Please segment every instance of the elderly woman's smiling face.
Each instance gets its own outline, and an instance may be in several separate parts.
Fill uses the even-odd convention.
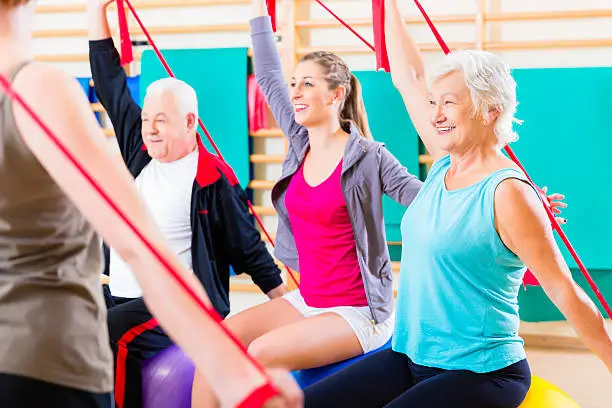
[[[440,146],[447,152],[460,152],[473,146],[484,143],[488,139],[495,142],[493,124],[497,112],[493,111],[485,115],[476,114],[476,110],[471,97],[470,91],[465,81],[464,74],[460,71],[453,71],[436,79],[432,84],[429,102],[431,107],[431,123],[440,138]]]

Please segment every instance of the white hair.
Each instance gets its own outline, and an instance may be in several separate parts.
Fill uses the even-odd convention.
[[[185,115],[192,113],[195,115],[197,122],[198,114],[198,102],[195,90],[189,85],[183,81],[173,78],[164,78],[153,82],[148,86],[145,97],[153,95],[160,96],[167,92],[171,93],[175,98],[181,112]]]
[[[452,52],[444,58],[435,71],[432,79],[435,80],[452,72],[458,71],[463,73],[465,82],[469,90],[474,109],[475,118],[479,115],[483,117],[492,109],[496,109],[500,113],[494,124],[494,130],[497,137],[499,146],[504,146],[519,139],[518,135],[513,129],[513,123],[522,123],[515,116],[517,106],[516,89],[516,83],[511,74],[510,66],[496,55],[486,51],[470,50]]]

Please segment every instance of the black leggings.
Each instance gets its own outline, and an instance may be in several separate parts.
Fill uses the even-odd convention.
[[[305,393],[306,407],[319,408],[333,407],[388,408],[410,407],[415,408],[517,408],[524,399],[531,383],[531,375],[527,361],[523,360],[500,370],[482,374],[460,370],[445,370],[421,366],[414,363],[404,354],[395,352],[390,348],[367,357],[306,389]]]
[[[0,407],[13,408],[36,408],[47,407],[70,408],[110,408],[115,405],[113,404],[111,393],[100,394],[88,392],[71,388],[65,387],[55,384],[26,377],[1,373],[0,376]]]

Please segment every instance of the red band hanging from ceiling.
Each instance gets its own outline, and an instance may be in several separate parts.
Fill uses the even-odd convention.
[[[130,63],[134,60],[133,56],[133,52],[129,30],[127,21],[127,17],[124,4],[124,0],[117,0],[118,20],[119,31],[120,33],[121,56],[120,62],[122,66],[126,65]]]
[[[266,0],[267,4],[267,10],[270,17],[273,31],[276,32],[277,30],[276,6],[276,0]]]
[[[385,40],[385,0],[372,0],[373,22],[373,26],[376,57],[376,66],[377,70],[382,69],[387,72],[390,72],[389,62]]]

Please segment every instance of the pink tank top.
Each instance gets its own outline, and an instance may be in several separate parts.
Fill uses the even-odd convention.
[[[331,176],[314,188],[305,181],[302,164],[292,178],[286,193],[285,202],[298,253],[300,274],[300,292],[308,306],[323,308],[339,306],[367,306],[367,300],[357,256],[354,234],[341,186],[342,159]]]

